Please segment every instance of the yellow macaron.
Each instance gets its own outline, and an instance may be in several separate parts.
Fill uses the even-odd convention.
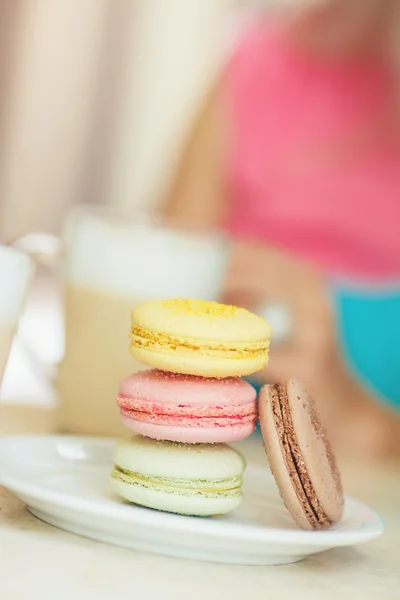
[[[132,355],[140,361],[152,367],[171,372],[209,377],[245,376],[260,371],[267,365],[271,330],[270,325],[263,319],[242,308],[206,301],[186,299],[158,300],[140,305],[132,311],[131,343],[130,348]]]

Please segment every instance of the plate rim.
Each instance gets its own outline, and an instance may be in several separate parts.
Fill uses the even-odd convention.
[[[364,511],[367,530],[340,530],[308,531],[299,529],[287,530],[252,525],[248,527],[244,524],[218,520],[184,516],[150,509],[132,504],[127,505],[126,518],[131,523],[138,523],[142,526],[210,536],[218,535],[228,539],[244,539],[248,542],[259,543],[279,543],[284,545],[301,544],[312,548],[350,546],[370,541],[381,536],[385,528],[383,520],[378,513],[367,505],[346,495],[346,503],[355,506]],[[97,504],[92,499],[78,498],[65,492],[49,490],[35,483],[25,482],[19,477],[14,477],[9,471],[4,459],[0,455],[0,485],[6,488],[18,498],[19,494],[47,503],[51,503],[59,507],[92,515],[101,516],[121,521],[121,504]],[[10,446],[14,443],[24,441],[25,443],[42,441],[55,444],[66,439],[80,443],[101,446],[110,446],[116,442],[116,438],[62,434],[58,435],[39,435],[8,435],[0,438],[0,448]],[[262,466],[250,463],[250,467],[261,470]],[[25,502],[29,508],[29,503]]]

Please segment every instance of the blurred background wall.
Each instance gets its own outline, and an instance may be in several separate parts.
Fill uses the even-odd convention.
[[[0,238],[7,242],[34,229],[57,232],[66,210],[75,202],[104,203],[132,211],[144,207],[154,206],[168,180],[191,118],[205,90],[218,70],[229,42],[229,32],[250,3],[235,0],[63,0],[6,0],[2,2],[0,81]]]
[[[9,11],[13,13],[13,34],[10,40],[11,63],[3,65],[4,70],[9,69],[7,86],[4,90],[1,136],[1,157],[0,170],[1,192],[1,238],[8,240],[31,229],[54,229],[66,207],[77,198],[79,178],[85,155],[90,124],[95,104],[95,83],[98,77],[99,64],[108,0],[88,0],[84,2],[63,0],[24,0],[9,4]]]

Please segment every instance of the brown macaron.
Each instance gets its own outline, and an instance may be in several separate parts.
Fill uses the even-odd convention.
[[[292,380],[284,384],[267,385],[262,388],[259,398],[259,412],[262,434],[271,469],[285,504],[296,523],[301,527],[308,530],[326,529],[342,518],[344,503],[341,480],[332,449],[322,425],[314,402],[298,382]]]

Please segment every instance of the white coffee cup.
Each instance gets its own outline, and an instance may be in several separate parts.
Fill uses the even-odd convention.
[[[184,297],[215,300],[219,298],[227,262],[228,244],[223,237],[166,228],[146,216],[129,219],[104,211],[81,207],[73,212],[68,219],[63,236],[64,249],[57,268],[64,289],[65,309],[65,355],[54,381],[60,401],[60,422],[64,431],[83,434],[114,435],[125,431],[120,424],[116,400],[119,382],[131,373],[147,367],[134,360],[129,351],[130,311],[140,303],[155,298]],[[54,255],[58,243],[51,245],[51,239],[36,234],[20,242],[21,246],[41,260],[47,255]]]
[[[12,340],[15,333],[25,297],[31,278],[33,271],[33,263],[29,257],[24,253],[16,249],[6,246],[0,246],[0,385],[10,350]]]

